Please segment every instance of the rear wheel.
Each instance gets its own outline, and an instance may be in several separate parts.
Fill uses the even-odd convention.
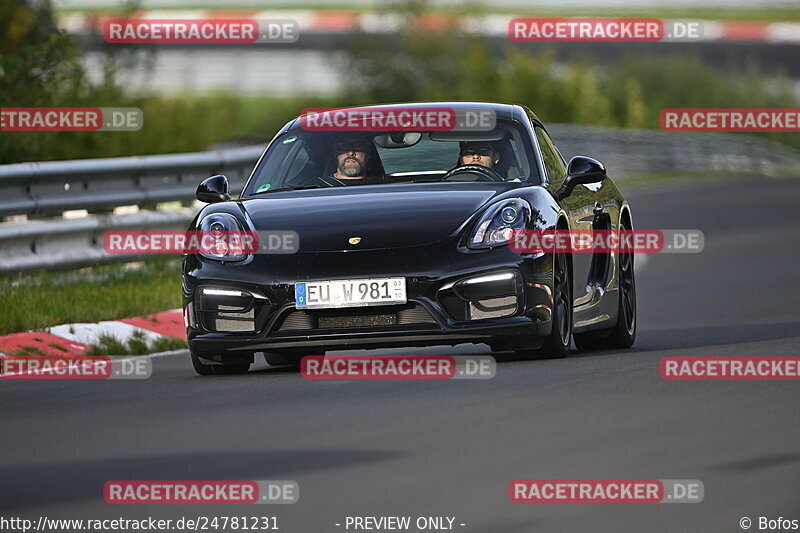
[[[631,347],[635,341],[637,320],[634,262],[633,252],[618,253],[619,303],[617,321],[614,327],[604,330],[592,331],[574,335],[575,343],[578,349],[583,351],[607,349],[622,349]],[[622,230],[629,230],[630,228],[623,226]]]
[[[537,350],[531,350],[517,351],[518,355],[527,358],[563,358],[569,354],[571,342],[573,309],[572,304],[572,279],[568,254],[556,253],[553,257],[554,284],[553,288],[552,327],[551,332],[544,341],[541,348]]]
[[[235,363],[217,364],[207,364],[204,360],[191,352],[191,358],[193,367],[196,373],[200,375],[226,375],[247,373],[252,363],[252,356],[245,355],[241,356],[241,361]]]

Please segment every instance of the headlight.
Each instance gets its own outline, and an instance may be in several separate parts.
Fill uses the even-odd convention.
[[[245,231],[237,219],[233,215],[225,213],[208,214],[200,220],[197,228],[204,237],[200,255],[207,258],[222,261],[241,261],[247,256],[241,245],[236,245],[236,239],[229,238],[235,233],[240,234]],[[210,235],[210,240],[205,236]]]
[[[531,214],[531,208],[528,202],[520,198],[501,200],[489,207],[480,219],[468,242],[469,248],[489,248],[507,244],[512,240],[515,230],[522,230],[527,229]]]

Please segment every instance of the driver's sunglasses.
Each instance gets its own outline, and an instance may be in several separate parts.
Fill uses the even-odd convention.
[[[490,148],[483,147],[485,148],[468,148],[461,151],[461,156],[473,156],[477,154],[482,157],[492,156],[493,150]]]
[[[337,142],[336,147],[337,151],[341,153],[352,152],[366,152],[369,147],[369,143],[361,141],[355,142]]]

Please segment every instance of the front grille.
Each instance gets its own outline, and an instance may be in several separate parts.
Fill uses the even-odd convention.
[[[325,329],[360,327],[372,327],[391,326],[397,324],[397,313],[388,314],[352,316],[320,316],[318,319],[319,329]]]
[[[335,329],[386,327],[401,325],[406,326],[436,324],[435,320],[423,306],[413,302],[401,308],[353,308],[330,310],[292,310],[281,321],[277,331],[282,332]]]
[[[262,328],[271,308],[268,302],[263,296],[256,299],[246,290],[230,289],[231,294],[220,294],[202,289],[197,290],[197,296],[193,303],[199,323],[200,328],[209,332],[215,332],[241,334],[254,333]]]
[[[436,322],[427,310],[423,306],[415,304],[413,307],[399,310],[397,313],[397,324],[402,325],[425,324],[436,324]]]
[[[479,300],[469,302],[469,319],[474,320],[488,318],[498,318],[513,315],[517,309],[517,298],[514,296],[507,296],[505,297],[493,298],[489,299]]]
[[[256,330],[255,315],[255,309],[251,309],[246,312],[234,312],[239,308],[222,305],[217,305],[216,312],[209,310],[204,310],[204,316],[207,328],[211,331],[236,333],[239,332],[252,332]]]
[[[305,311],[292,311],[284,320],[279,330],[282,331],[302,330],[315,329],[315,321],[314,316]]]

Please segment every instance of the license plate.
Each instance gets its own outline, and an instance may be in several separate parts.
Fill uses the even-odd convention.
[[[350,280],[303,282],[295,284],[296,308],[334,308],[400,304],[407,303],[405,278],[385,278]]]

